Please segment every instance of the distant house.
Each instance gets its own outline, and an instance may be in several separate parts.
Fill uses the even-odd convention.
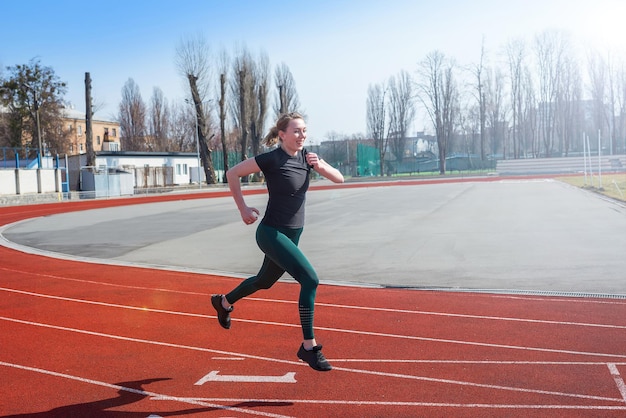
[[[67,129],[69,141],[69,155],[86,154],[86,116],[84,112],[80,112],[73,109],[65,109],[63,113],[63,124],[64,130]],[[92,121],[92,142],[94,151],[121,151],[120,140],[120,124],[117,122],[94,118]]]

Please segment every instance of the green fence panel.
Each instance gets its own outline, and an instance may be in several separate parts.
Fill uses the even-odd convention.
[[[380,176],[380,159],[378,150],[374,147],[364,144],[357,144],[357,176]]]

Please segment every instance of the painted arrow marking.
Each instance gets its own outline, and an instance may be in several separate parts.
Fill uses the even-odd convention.
[[[265,376],[243,375],[219,375],[219,371],[212,371],[195,383],[195,385],[201,385],[207,382],[241,382],[264,383],[297,383],[295,376],[296,372],[289,372],[281,376]]]

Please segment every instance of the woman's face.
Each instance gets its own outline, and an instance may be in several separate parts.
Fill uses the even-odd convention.
[[[279,135],[282,141],[281,145],[286,152],[291,155],[294,155],[303,149],[307,134],[306,131],[306,125],[303,119],[297,118],[290,121],[285,131],[279,131]]]

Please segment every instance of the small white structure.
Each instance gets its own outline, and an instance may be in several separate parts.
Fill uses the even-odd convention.
[[[95,155],[95,163],[93,167],[87,167],[87,158],[85,154],[68,157],[70,178],[71,179],[70,190],[85,190],[85,184],[81,184],[81,171],[90,170],[115,175],[119,173],[128,173],[133,177],[133,188],[141,188],[162,187],[176,185],[185,185],[198,182],[198,172],[201,176],[199,181],[204,181],[205,176],[203,170],[198,168],[197,153],[165,152],[106,151],[97,151]]]

